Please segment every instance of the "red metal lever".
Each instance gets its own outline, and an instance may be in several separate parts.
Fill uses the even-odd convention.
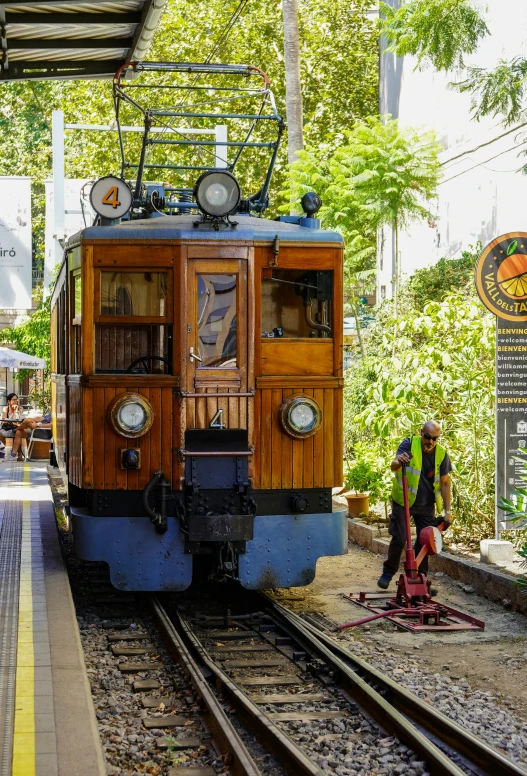
[[[405,572],[409,578],[415,580],[418,576],[418,565],[416,561],[415,554],[412,544],[409,501],[408,494],[408,484],[406,472],[406,464],[402,463],[402,474],[403,496],[406,534],[406,543]]]

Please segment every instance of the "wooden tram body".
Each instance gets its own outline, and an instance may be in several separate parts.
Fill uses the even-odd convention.
[[[343,240],[338,234],[322,230],[315,215],[321,203],[316,194],[306,193],[301,202],[307,216],[264,220],[271,175],[284,128],[265,73],[250,65],[130,62],[115,74],[113,91],[121,157],[121,178],[105,177],[94,183],[89,198],[98,216],[96,223],[69,239],[52,298],[52,408],[57,460],[68,480],[70,512],[75,551],[81,558],[108,562],[114,586],[134,590],[183,590],[204,570],[212,578],[232,577],[248,588],[304,585],[313,580],[318,557],[347,552],[346,512],[332,512],[331,488],[342,483],[342,312]],[[244,199],[234,172],[241,154],[254,153],[254,169],[267,169],[259,190]],[[139,121],[145,126],[140,142],[134,133],[129,144],[120,127]]]
[[[206,224],[197,231],[187,215],[87,228],[69,241],[52,300],[52,399],[57,458],[68,480],[73,534],[77,553],[84,558],[109,562],[113,584],[122,589],[185,589],[192,580],[193,556],[218,554],[218,566],[234,573],[247,588],[303,585],[313,580],[317,558],[347,551],[345,512],[332,512],[331,489],[342,482],[342,241],[337,233],[245,216],[237,228],[221,233]],[[310,328],[302,318],[302,302],[294,283],[308,272],[311,279],[321,272],[329,283],[331,334]],[[148,433],[129,439],[117,431],[110,416],[117,399],[128,394],[140,394],[150,403],[154,417]],[[310,397],[320,407],[321,423],[316,432],[304,438],[287,433],[281,420],[281,409],[292,397]],[[165,534],[156,533],[143,507],[144,489],[160,469],[170,484]],[[237,345],[219,367],[191,358],[202,350],[208,336],[224,339],[235,323]],[[227,294],[227,304],[199,310],[202,281],[235,283],[235,299]],[[152,373],[129,373],[125,371],[136,358],[161,355],[172,363],[151,361]],[[125,469],[122,456],[127,448],[138,452],[139,468]],[[272,324],[283,327],[284,337],[266,337]],[[211,318],[201,333],[199,316]],[[194,523],[191,537],[184,523],[190,517]],[[275,275],[287,283],[268,281]],[[210,292],[201,295],[210,306]]]

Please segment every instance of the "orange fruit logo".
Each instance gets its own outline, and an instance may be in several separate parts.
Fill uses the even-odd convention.
[[[505,294],[511,298],[522,299],[527,298],[527,255],[516,253],[506,257],[500,265],[497,272],[497,282]]]
[[[527,321],[527,233],[518,232],[504,235],[497,238],[487,245],[476,263],[475,272],[475,281],[477,290],[483,304],[495,315],[510,321]]]

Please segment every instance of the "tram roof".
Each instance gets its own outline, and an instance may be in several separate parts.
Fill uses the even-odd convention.
[[[130,61],[142,61],[155,33],[167,0],[100,0],[96,2],[84,0],[11,0],[0,4],[0,23],[2,27],[2,40],[0,66],[0,81],[95,78],[111,78],[121,66]]]
[[[211,223],[203,223],[194,228],[195,215],[176,215],[129,221],[125,221],[117,225],[87,227],[68,239],[68,245],[75,244],[85,240],[147,240],[151,241],[176,240],[193,241],[197,240],[226,241],[274,241],[276,234],[283,242],[343,243],[343,237],[339,233],[322,229],[311,229],[292,223],[240,215],[232,217],[238,224],[236,228],[215,230]]]

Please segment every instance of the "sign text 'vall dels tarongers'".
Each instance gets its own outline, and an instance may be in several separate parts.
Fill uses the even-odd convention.
[[[525,488],[525,483],[522,478],[526,472],[522,462],[527,461],[527,425],[527,233],[515,232],[498,237],[487,245],[477,262],[475,270],[475,280],[478,293],[484,305],[497,316],[496,325],[496,495],[498,504],[501,497],[515,500],[514,494],[518,487]],[[524,526],[507,522],[502,510],[497,511],[497,531]]]

